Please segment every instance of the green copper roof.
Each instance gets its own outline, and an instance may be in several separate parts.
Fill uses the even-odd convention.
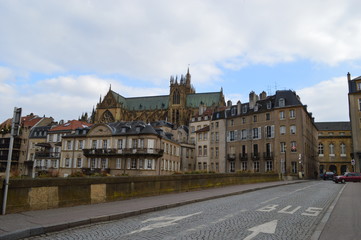
[[[159,96],[139,97],[129,98],[125,98],[122,96],[113,91],[111,92],[118,103],[122,103],[123,107],[129,110],[141,110],[162,109],[168,109],[169,97],[168,95]]]
[[[187,95],[187,107],[193,107],[191,108],[197,107],[201,104],[208,106],[212,106],[214,104],[218,105],[222,96],[221,92],[212,92],[208,93],[198,93]]]

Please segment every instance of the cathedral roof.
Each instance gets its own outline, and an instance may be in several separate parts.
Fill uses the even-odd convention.
[[[209,92],[207,93],[196,93],[187,95],[187,107],[199,107],[199,105],[202,105],[211,106],[214,104],[218,105],[220,100],[221,98],[222,100],[222,93],[220,92]]]

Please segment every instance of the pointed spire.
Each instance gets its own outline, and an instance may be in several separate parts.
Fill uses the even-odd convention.
[[[221,87],[221,93],[223,93],[223,87]]]
[[[102,98],[100,94],[100,98],[99,103],[101,103],[102,102]]]

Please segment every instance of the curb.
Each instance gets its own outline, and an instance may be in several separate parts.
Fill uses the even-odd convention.
[[[255,188],[229,193],[222,194],[213,196],[196,199],[180,202],[176,202],[171,204],[167,204],[154,207],[137,210],[110,215],[102,216],[80,220],[75,220],[74,222],[62,223],[37,227],[30,228],[7,233],[0,236],[0,240],[18,240],[18,239],[31,237],[49,233],[59,231],[90,224],[99,223],[121,219],[142,214],[181,206],[194,203],[210,200],[242,194],[270,188],[301,183],[305,182],[304,180],[302,181],[298,181],[287,183],[283,183],[275,185]]]

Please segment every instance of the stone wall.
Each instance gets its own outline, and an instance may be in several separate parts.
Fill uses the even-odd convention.
[[[87,204],[92,204],[105,202],[122,200],[131,198],[140,197],[170,193],[198,190],[213,187],[250,183],[272,181],[280,180],[277,174],[256,174],[207,174],[185,175],[159,176],[119,177],[96,177],[70,178],[19,179],[11,179],[10,181],[6,213],[13,213],[31,210],[35,210],[73,206]],[[3,191],[0,183],[1,195]],[[2,203],[2,196],[0,200]]]

